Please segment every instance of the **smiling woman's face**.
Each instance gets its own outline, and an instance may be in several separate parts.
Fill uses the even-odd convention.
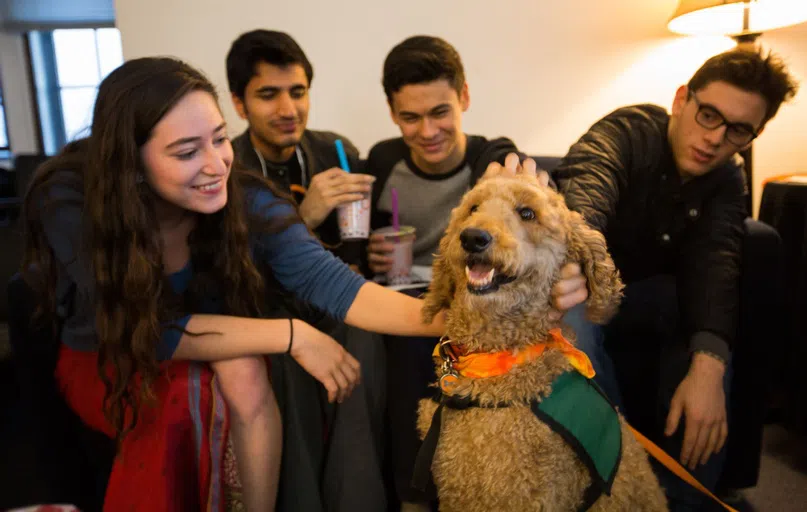
[[[159,197],[167,203],[188,211],[207,214],[213,213],[224,207],[227,201],[227,182],[233,160],[233,151],[227,135],[224,121],[215,98],[207,92],[193,91],[184,96],[155,126],[148,141],[141,147],[141,156],[146,172],[145,179]]]

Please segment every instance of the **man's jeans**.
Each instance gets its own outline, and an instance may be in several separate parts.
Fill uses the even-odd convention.
[[[619,314],[606,326],[596,326],[584,318],[584,305],[577,306],[567,313],[565,321],[577,334],[577,346],[589,356],[596,373],[594,379],[631,424],[675,458],[679,460],[687,418],[683,414],[674,436],[666,437],[663,432],[673,394],[688,371],[690,360],[688,341],[679,331],[677,298],[674,279],[670,276],[656,276],[645,280],[628,284]],[[660,481],[666,492],[673,511],[697,510],[706,497],[651,459]],[[723,468],[726,452],[725,448],[691,473],[707,488],[714,490]],[[731,372],[729,367],[723,384],[727,399]]]

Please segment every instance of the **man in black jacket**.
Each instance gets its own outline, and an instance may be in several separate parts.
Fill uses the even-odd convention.
[[[728,433],[726,409],[727,370],[738,323],[740,253],[747,192],[742,160],[737,153],[746,150],[782,104],[794,95],[798,87],[778,58],[735,49],[709,59],[675,95],[671,115],[658,106],[640,105],[618,109],[595,124],[570,150],[553,175],[570,208],[580,212],[593,227],[601,231],[627,286],[622,311],[604,331],[584,321],[579,308],[567,315],[567,321],[578,331],[578,344],[591,355],[599,381],[612,400],[624,406],[629,421],[640,422],[641,408],[652,404],[638,404],[634,397],[649,385],[635,378],[638,366],[654,368],[651,386],[657,385],[661,416],[644,428],[657,427],[663,447],[695,471],[706,486],[714,486],[722,468],[721,450]],[[674,509],[697,505],[698,497],[673,483],[666,486]],[[659,362],[630,360],[623,355],[651,345],[659,345]],[[629,340],[643,338],[642,333],[650,333],[657,339],[642,339],[634,346]],[[658,333],[666,333],[669,339],[658,339]],[[678,428],[683,415],[686,425]]]

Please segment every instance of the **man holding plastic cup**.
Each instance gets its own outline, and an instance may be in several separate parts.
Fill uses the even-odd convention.
[[[306,129],[310,104],[309,89],[313,75],[312,65],[299,45],[287,34],[275,31],[255,30],[241,35],[231,44],[226,63],[228,81],[233,103],[238,114],[249,123],[248,129],[231,142],[237,163],[274,181],[281,189],[293,194],[299,203],[302,219],[331,251],[356,269],[361,261],[369,231],[369,196],[374,178],[357,172],[361,170],[358,151],[348,139],[338,134]],[[281,293],[267,299],[268,314],[300,317],[341,342],[362,364],[362,382],[336,411],[321,399],[321,386],[288,357],[278,355],[272,359],[272,380],[283,417],[284,456],[277,509],[302,510],[383,510],[386,506],[379,451],[368,447],[368,440],[381,444],[381,433],[378,428],[383,414],[378,368],[383,365],[383,348],[377,335],[338,324],[326,315]]]
[[[369,198],[374,178],[360,172],[358,151],[346,137],[333,133],[306,129],[310,104],[309,90],[313,76],[313,68],[300,46],[287,33],[264,30],[255,30],[243,34],[234,41],[227,56],[227,76],[233,103],[238,115],[249,122],[249,129],[232,141],[235,157],[240,164],[261,173],[295,196],[300,203],[300,213],[307,226],[313,230],[327,247],[349,264],[356,265],[362,257],[363,243],[356,241],[367,238],[368,233],[352,229],[347,238],[341,236],[337,208]],[[341,162],[335,142],[342,140],[345,158]]]

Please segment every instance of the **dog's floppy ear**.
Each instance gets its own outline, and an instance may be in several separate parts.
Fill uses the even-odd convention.
[[[447,250],[446,235],[440,244],[440,254],[435,256],[432,267],[433,273],[431,282],[428,291],[423,298],[425,303],[422,309],[423,321],[428,324],[432,322],[434,318],[441,310],[449,307],[454,296],[456,285],[454,280],[448,263],[445,258],[445,251]]]
[[[589,297],[586,302],[588,319],[595,323],[602,324],[606,323],[616,312],[620,303],[624,286],[613,261],[608,252],[604,236],[599,232],[589,227],[582,216],[576,212],[571,212],[571,228],[569,232],[568,249],[568,255],[569,261],[579,263],[587,280],[589,292]]]

